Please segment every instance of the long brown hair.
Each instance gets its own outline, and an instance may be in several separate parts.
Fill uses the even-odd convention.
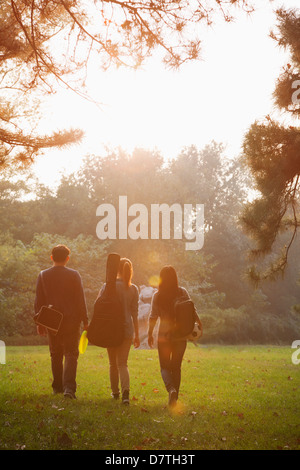
[[[173,301],[178,295],[179,290],[177,274],[173,266],[164,266],[160,272],[160,280],[158,290],[158,302],[161,307],[166,309],[170,309]]]
[[[132,263],[129,259],[125,258],[121,258],[120,261],[119,265],[118,276],[122,279],[124,283],[126,288],[130,287],[133,274],[133,268]]]

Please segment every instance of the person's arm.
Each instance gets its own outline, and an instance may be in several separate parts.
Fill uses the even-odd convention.
[[[44,291],[41,277],[41,273],[40,273],[37,279],[36,288],[36,294],[35,296],[34,309],[36,315],[40,310],[42,306],[46,305],[46,299]],[[40,325],[37,325],[37,333],[41,336],[47,336],[47,332],[46,328]]]
[[[201,331],[201,335],[200,337],[204,336],[203,335],[203,328],[202,324],[195,307],[195,322],[198,323],[199,327]]]
[[[36,286],[36,296],[35,294],[34,310],[36,315],[40,310],[42,306],[46,305],[46,299],[44,291],[43,286],[41,275],[41,273],[40,273],[37,279]]]
[[[134,319],[133,320],[134,330],[135,334],[133,343],[135,348],[138,348],[140,346],[139,331],[138,319],[136,318]]]
[[[77,303],[77,306],[80,320],[82,321],[84,326],[84,330],[88,330],[88,322],[87,309],[84,291],[81,277],[79,273],[77,273],[76,280]]]
[[[159,311],[157,305],[157,298],[155,294],[154,294],[151,301],[151,307],[150,314],[148,320],[148,344],[152,349],[154,340],[153,339],[153,331],[157,321],[159,315]]]
[[[138,348],[140,345],[139,333],[138,314],[138,305],[139,295],[138,290],[135,286],[134,290],[134,294],[133,299],[131,305],[131,313],[133,322],[134,330],[134,339],[133,343],[135,348]]]
[[[151,349],[153,346],[154,341],[153,336],[153,331],[156,324],[157,319],[151,318],[149,316],[148,327],[148,344]]]

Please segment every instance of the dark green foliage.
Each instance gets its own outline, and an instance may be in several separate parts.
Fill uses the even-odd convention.
[[[50,258],[52,247],[59,243],[67,244],[71,250],[70,267],[79,271],[83,280],[87,302],[90,312],[103,280],[101,268],[105,262],[104,255],[105,245],[100,245],[90,237],[77,236],[75,239],[42,233],[36,234],[30,244],[26,245],[19,241],[14,240],[9,234],[1,233],[0,249],[0,337],[4,338],[14,335],[28,336],[34,334],[36,330],[33,320],[34,311],[33,309],[35,293],[36,280],[40,270],[48,268],[52,265]]]
[[[245,206],[241,218],[245,231],[254,239],[255,245],[251,252],[256,257],[264,257],[274,251],[276,240],[280,239],[280,233],[289,230],[291,234],[289,240],[282,248],[276,259],[271,261],[266,269],[258,271],[254,266],[249,270],[251,280],[256,284],[265,279],[276,279],[279,273],[283,274],[286,269],[289,251],[295,239],[299,223],[300,132],[299,127],[285,126],[275,121],[268,115],[265,122],[253,124],[245,137],[243,147],[243,158],[255,182],[255,187],[259,191],[259,195],[256,199]],[[278,25],[278,33],[272,35],[279,45],[289,51],[291,60],[277,81],[274,97],[277,106],[291,115],[297,117],[300,112],[300,104],[298,100],[294,100],[294,81],[299,78],[300,70],[300,38],[299,31],[300,17],[299,10],[287,10],[281,9],[277,11]]]

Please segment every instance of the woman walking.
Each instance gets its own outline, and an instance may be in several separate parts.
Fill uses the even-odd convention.
[[[121,258],[116,283],[116,291],[118,296],[121,301],[124,310],[125,320],[125,336],[121,345],[117,347],[111,347],[107,348],[109,360],[110,381],[112,393],[111,394],[114,399],[120,398],[119,382],[121,386],[122,398],[122,404],[129,405],[130,380],[128,367],[127,363],[131,345],[134,344],[136,349],[140,346],[138,322],[138,304],[139,294],[137,286],[131,283],[133,272],[132,262],[126,258]],[[105,287],[104,283],[99,295],[101,295]]]
[[[153,345],[153,330],[158,318],[160,319],[158,338],[158,350],[161,373],[166,389],[169,394],[169,405],[173,406],[177,403],[181,380],[181,365],[186,348],[187,340],[172,340],[172,332],[174,328],[174,315],[173,311],[175,301],[179,299],[186,300],[190,299],[189,295],[186,289],[178,285],[178,280],[176,270],[171,266],[165,266],[160,273],[160,281],[158,290],[153,296],[149,318],[148,333],[148,343],[151,348]],[[201,321],[196,314],[196,320],[202,330]]]

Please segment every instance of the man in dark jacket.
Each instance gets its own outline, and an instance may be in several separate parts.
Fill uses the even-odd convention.
[[[63,321],[58,333],[55,335],[48,330],[49,345],[53,378],[52,386],[54,393],[64,393],[64,397],[75,398],[77,365],[79,353],[78,348],[79,343],[80,325],[82,321],[85,329],[88,327],[88,321],[86,303],[80,274],[76,271],[66,267],[69,258],[70,250],[64,245],[59,245],[53,248],[51,258],[54,266],[41,272],[37,278],[35,305],[35,313],[38,313],[42,306],[52,305],[57,310],[63,314]],[[38,327],[38,334],[46,336],[47,330],[42,327]],[[63,357],[65,360],[63,364]]]

